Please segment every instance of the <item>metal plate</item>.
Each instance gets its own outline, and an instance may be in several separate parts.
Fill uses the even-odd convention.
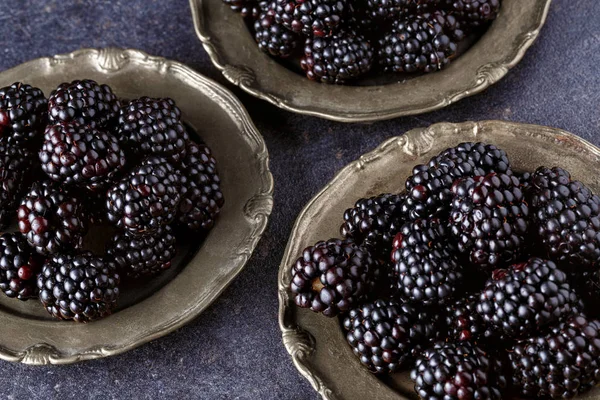
[[[414,77],[409,75],[393,75],[385,81],[377,80],[358,86],[328,85],[311,82],[302,75],[260,51],[241,16],[233,12],[220,0],[190,0],[196,31],[213,63],[228,80],[253,95],[289,111],[345,122],[366,122],[424,113],[442,108],[463,98],[481,92],[505,76],[523,57],[527,50],[537,38],[546,18],[552,0],[504,0],[500,14],[482,37],[443,71]]]
[[[481,141],[497,145],[507,152],[516,171],[532,171],[540,165],[565,167],[574,177],[588,184],[596,193],[600,193],[600,176],[595,172],[600,166],[600,149],[580,138],[562,130],[539,126],[496,121],[455,124],[444,123],[410,131],[403,136],[390,139],[371,152],[342,169],[330,183],[307,204],[297,219],[287,245],[279,271],[278,284],[280,306],[279,315],[284,344],[301,374],[305,376],[324,399],[366,399],[381,400],[416,399],[407,372],[394,374],[388,377],[378,378],[361,365],[346,341],[340,322],[337,318],[330,319],[305,309],[299,309],[293,302],[289,289],[292,265],[304,248],[318,241],[338,236],[344,210],[352,206],[358,198],[374,196],[384,192],[400,192],[415,163],[424,163],[444,149],[465,141]],[[580,399],[600,399],[600,389],[596,389]]]
[[[178,255],[170,271],[134,289],[125,287],[116,312],[105,319],[86,324],[53,320],[36,301],[20,302],[0,295],[0,359],[31,364],[65,364],[119,354],[175,330],[199,315],[225,288],[241,270],[250,256],[266,226],[272,207],[273,179],[268,167],[268,153],[264,142],[240,102],[226,89],[181,64],[138,51],[109,48],[99,50],[85,49],[69,54],[34,60],[0,73],[0,87],[19,80],[39,87],[47,94],[60,83],[77,79],[88,78],[110,85],[118,96],[131,99],[145,95],[153,97],[172,97],[181,109],[185,122],[196,130],[212,149],[217,160],[226,202],[216,225],[204,241],[192,235],[178,244]],[[107,234],[100,229],[88,234],[85,238],[101,249]]]

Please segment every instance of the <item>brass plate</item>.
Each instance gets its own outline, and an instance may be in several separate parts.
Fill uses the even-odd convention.
[[[399,373],[383,378],[376,377],[360,364],[347,343],[338,318],[330,319],[296,306],[290,296],[289,287],[292,265],[303,249],[317,241],[338,236],[344,210],[352,206],[358,198],[372,196],[385,192],[400,192],[415,163],[424,163],[444,149],[465,141],[481,141],[497,145],[507,152],[516,171],[532,171],[540,165],[565,167],[576,178],[588,184],[596,193],[600,193],[600,176],[595,172],[600,166],[600,149],[573,134],[555,128],[498,121],[458,124],[442,123],[409,131],[405,135],[388,140],[373,151],[364,155],[341,170],[330,183],[307,204],[295,222],[280,268],[278,280],[279,300],[279,321],[284,344],[300,373],[308,379],[315,389],[324,399],[333,400],[369,399],[380,400],[416,399],[408,373]],[[580,399],[600,399],[600,389],[596,389]]]
[[[552,0],[504,0],[500,14],[483,36],[468,50],[443,71],[414,77],[407,75],[392,76],[393,81],[366,83],[366,86],[349,86],[321,84],[309,81],[306,77],[284,66],[258,49],[252,35],[240,15],[233,12],[220,0],[189,0],[197,34],[214,64],[229,81],[255,96],[288,111],[344,122],[362,122],[382,120],[428,112],[445,107],[464,98],[481,92],[504,77],[523,57],[527,50],[537,38],[546,18]]]
[[[20,302],[0,295],[0,359],[33,364],[65,364],[119,354],[164,335],[182,326],[200,314],[219,295],[241,270],[249,258],[266,226],[272,207],[273,179],[268,167],[268,154],[263,140],[241,104],[228,90],[181,64],[134,50],[109,49],[84,49],[68,54],[30,61],[0,74],[0,87],[20,80],[39,87],[47,94],[61,82],[84,78],[90,78],[110,85],[119,97],[132,99],[145,95],[153,97],[173,97],[182,111],[184,120],[197,131],[212,149],[217,160],[226,202],[216,225],[202,244],[197,236],[178,244],[178,255],[171,270],[141,286],[138,291],[124,290],[118,310],[108,318],[86,324],[53,320],[37,301]],[[90,231],[85,240],[103,239]]]

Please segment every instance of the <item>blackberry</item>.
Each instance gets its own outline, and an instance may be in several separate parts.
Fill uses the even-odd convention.
[[[520,173],[516,174],[519,179],[521,185],[520,185],[523,192],[526,193],[526,192],[531,185],[533,174],[529,172],[522,172],[524,173]]]
[[[388,194],[379,195],[375,197],[359,199],[355,204],[353,208],[347,209],[344,213],[344,224],[340,227],[340,231],[343,237],[353,239],[356,243],[361,244],[372,252],[372,254],[385,261],[389,260],[390,255],[392,248],[392,242],[395,235],[400,229],[403,222],[399,214],[404,199],[404,195]]]
[[[440,11],[431,14],[417,15],[410,15],[397,20],[393,23],[391,31],[385,35],[379,42],[378,58],[380,66],[387,72],[423,72],[427,73],[440,70],[447,66],[456,55],[458,42],[464,38],[464,34],[453,16]]]
[[[254,24],[255,34],[255,39],[258,44],[259,49],[264,52],[273,56],[285,58],[293,54],[295,49],[300,46],[300,37],[295,33],[288,30],[282,25],[275,22],[275,18],[273,10],[261,14]]]
[[[49,313],[56,318],[66,320],[73,320],[77,322],[88,322],[108,316],[115,307],[119,296],[119,277],[114,263],[93,255],[90,251],[77,254],[55,254],[44,263],[41,273],[37,276],[37,285],[41,302]]]
[[[25,239],[19,233],[4,233],[0,238],[0,288],[8,297],[26,300],[37,297],[38,292],[36,282],[36,276],[42,264]]]
[[[355,0],[347,3],[347,8],[348,7],[345,26],[350,29],[358,32],[369,37],[381,28],[376,21],[368,11],[368,7],[367,0]]]
[[[0,137],[6,138],[11,142],[20,142],[35,139],[41,135],[46,124],[48,112],[48,103],[42,91],[38,88],[19,82],[18,82],[0,89]]]
[[[534,173],[529,191],[529,202],[532,213],[534,230],[548,258],[554,260],[572,271],[595,270],[600,266],[600,197],[594,195],[588,187],[579,181],[572,180],[570,174],[565,169],[540,167]]]
[[[501,5],[501,0],[446,0],[447,4],[447,9],[463,24],[466,29],[470,30],[482,27],[495,20],[499,12]]]
[[[442,399],[446,400],[463,399],[470,399],[493,400],[502,399],[502,391],[506,386],[507,381],[503,370],[504,366],[501,360],[492,356],[482,349],[469,342],[463,342],[457,343],[451,342],[449,343],[438,343],[432,348],[425,351],[422,356],[417,359],[415,366],[411,372],[411,378],[415,383],[415,390],[421,399]]]
[[[436,218],[428,220],[424,219],[404,224],[394,239],[392,253],[393,270],[391,275],[391,285],[397,299],[402,301],[426,304],[438,304],[448,302],[461,289],[463,278],[462,268],[455,255],[455,250],[448,240],[446,225]]]
[[[499,335],[495,335],[486,325],[482,317],[476,311],[478,296],[471,295],[466,297],[462,298],[451,304],[446,306],[444,311],[445,319],[445,325],[447,328],[446,339],[451,342],[468,341],[475,343],[487,343],[492,339],[497,339]]]
[[[557,268],[553,262],[537,258],[531,258],[527,262],[514,265],[507,269],[498,269],[494,271],[479,296],[479,301],[476,309],[490,327],[495,331],[513,338],[522,338],[542,331],[552,325],[581,311],[583,307],[576,293],[569,283],[566,274]]]
[[[185,156],[186,141],[188,140],[188,134],[181,120],[181,112],[172,99],[168,98],[162,99],[144,97],[131,101],[120,109],[117,131],[117,137],[125,149],[137,155],[153,155],[165,157],[177,163]]]
[[[330,36],[339,30],[345,17],[347,10],[347,2],[342,0],[275,0],[274,9],[277,23],[281,24],[290,30],[297,33],[301,33],[307,36],[324,37]]]
[[[83,186],[92,191],[98,190],[109,184],[125,165],[125,156],[115,136],[95,128],[71,124],[61,123],[54,125],[48,126],[44,135],[44,143],[39,155],[43,171],[53,180],[62,184]]]
[[[304,56],[301,61],[301,66],[309,79],[320,82],[332,84],[341,84],[365,74],[371,69],[374,53],[370,42],[362,36],[352,31],[343,31],[328,38],[313,37],[306,40],[304,51]]]
[[[434,11],[438,7],[442,0],[366,0],[367,6],[367,11],[373,19],[388,19],[393,20],[411,15],[420,15],[425,13]]]
[[[379,299],[373,302],[369,302],[351,310],[343,321],[343,325],[346,330],[346,337],[354,353],[371,372],[384,374],[394,372],[407,365],[421,350],[423,346],[427,346],[438,338],[440,321],[436,313],[429,309],[420,310],[409,304],[400,304],[392,300]]]
[[[178,223],[194,231],[200,231],[205,233],[211,230],[224,204],[224,197],[220,187],[220,178],[217,171],[216,161],[209,147],[204,144],[197,144],[190,141],[187,146],[187,152],[181,166],[181,198],[177,214]]]
[[[31,171],[33,164],[33,156],[26,148],[14,143],[9,143],[3,138],[0,142],[0,229],[6,228],[14,216],[19,203],[20,197],[31,181]]]
[[[369,293],[376,283],[379,265],[373,260],[368,252],[350,240],[331,239],[327,241],[321,241],[303,250],[302,256],[297,259],[292,268],[292,277],[290,288],[296,305],[302,308],[308,308],[315,312],[319,312],[328,317],[332,317],[356,307]]]
[[[55,183],[48,181],[41,181],[33,184],[22,200],[17,212],[19,230],[25,237],[31,246],[39,253],[45,255],[51,254],[61,251],[67,251],[82,247],[83,237],[87,231],[87,218],[84,205],[79,199],[73,196]]]
[[[154,234],[142,237],[136,237],[126,232],[120,232],[115,234],[107,245],[106,252],[109,257],[114,260],[119,269],[120,275],[135,279],[144,276],[152,276],[169,269],[176,253],[176,241],[171,229],[168,225]]]
[[[529,210],[522,191],[520,181],[516,176],[503,173],[492,173],[485,176],[470,177],[454,182],[452,189],[453,195],[452,208],[450,221],[452,234],[456,238],[459,251],[469,254],[471,263],[481,268],[492,270],[499,267],[505,266],[519,259],[526,240],[528,225]]]
[[[258,20],[261,14],[267,12],[271,9],[273,4],[271,0],[267,1],[260,1],[256,3],[252,2],[246,2],[246,4],[241,7],[240,12],[243,17],[249,19],[250,21],[254,21]]]
[[[108,190],[106,202],[108,220],[113,223],[119,228],[126,230],[133,235],[140,236],[154,234],[162,227],[168,224],[174,219],[181,196],[181,173],[165,159],[161,157],[152,156],[145,159],[126,176],[119,181]]]
[[[600,321],[588,319],[582,316],[576,316],[552,330],[548,335],[529,338],[517,343],[508,352],[510,363],[513,386],[519,389],[522,394],[529,397],[563,399],[572,398],[591,389],[600,382]]]
[[[92,80],[87,79],[83,80],[76,80],[69,83],[62,83],[58,88],[51,92],[48,102],[48,115],[50,123],[55,124],[61,122],[72,122],[99,128],[112,127],[117,120],[120,103],[117,97],[108,85],[101,85]]]
[[[451,187],[456,180],[467,177],[485,175],[492,172],[503,173],[510,173],[510,164],[505,152],[495,146],[482,143],[475,143],[467,142],[448,149],[431,159],[428,164],[415,166],[412,174],[406,181],[407,198],[401,210],[406,218],[414,220],[434,216],[446,218],[450,211],[452,196]]]

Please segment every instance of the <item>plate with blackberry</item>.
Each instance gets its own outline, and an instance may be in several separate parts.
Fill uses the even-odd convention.
[[[551,0],[355,0],[217,0],[213,1],[189,0],[197,35],[217,68],[227,80],[253,95],[289,111],[344,122],[365,122],[419,114],[444,107],[463,98],[481,92],[506,75],[510,69],[520,61],[539,34],[545,22]]]
[[[596,193],[600,193],[600,182],[594,173],[600,150],[572,134],[555,128],[498,121],[443,123],[416,129],[382,143],[379,147],[342,169],[299,213],[278,271],[279,319],[283,342],[297,367],[324,399],[353,399],[519,399],[528,396],[599,398],[600,370],[595,362],[599,347],[597,302],[600,297],[599,272],[594,268],[596,213]],[[377,271],[374,284],[367,271]],[[558,238],[568,239],[569,247]]]
[[[35,60],[0,73],[0,223],[0,359],[31,364],[66,364],[119,354],[174,331],[193,319],[210,305],[244,267],[266,226],[272,205],[273,184],[266,146],[242,105],[228,90],[179,63],[138,51],[109,48],[80,50],[73,53]],[[230,5],[250,16],[259,13],[260,4],[233,0]]]

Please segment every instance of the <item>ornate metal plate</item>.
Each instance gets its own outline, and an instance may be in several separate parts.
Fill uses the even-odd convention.
[[[600,165],[600,149],[573,134],[554,128],[497,121],[458,124],[442,123],[426,128],[412,130],[400,137],[392,138],[347,166],[308,203],[297,219],[290,237],[280,268],[278,283],[280,305],[279,318],[284,344],[300,373],[306,377],[322,397],[329,400],[372,399],[383,400],[416,399],[408,374],[404,372],[381,378],[376,377],[360,364],[347,343],[339,320],[327,318],[305,309],[298,308],[290,297],[289,286],[292,265],[303,249],[317,241],[338,236],[344,210],[352,206],[358,198],[373,196],[385,192],[400,192],[414,165],[425,162],[444,149],[465,141],[481,141],[498,145],[507,152],[515,169],[521,171],[532,171],[540,165],[565,167],[576,178],[588,184],[597,194],[600,190],[600,176],[594,172]],[[600,389],[596,389],[580,399],[600,399]]]
[[[215,65],[228,80],[253,95],[289,111],[345,122],[366,122],[424,113],[442,108],[463,98],[481,92],[504,77],[521,59],[538,36],[547,16],[551,0],[504,0],[500,15],[482,37],[446,69],[436,73],[414,77],[407,75],[391,76],[392,80],[365,82],[358,86],[330,85],[315,83],[263,53],[258,49],[251,34],[241,16],[232,12],[221,0],[189,0],[197,34]]]
[[[198,132],[213,150],[217,159],[226,203],[215,227],[203,243],[197,236],[178,244],[178,255],[171,270],[134,290],[125,290],[120,300],[118,310],[106,319],[86,324],[52,320],[37,301],[20,302],[0,295],[0,359],[31,364],[65,364],[119,354],[175,330],[199,315],[225,288],[241,270],[249,258],[266,226],[272,207],[273,180],[268,167],[268,153],[262,138],[239,101],[226,89],[181,64],[138,51],[109,48],[99,50],[85,49],[69,54],[34,60],[0,73],[0,87],[20,80],[39,87],[47,94],[61,82],[89,78],[109,84],[121,98],[135,98],[143,95],[173,97],[181,109],[186,123]],[[91,242],[100,241],[95,247],[102,248],[102,232],[87,234]]]

